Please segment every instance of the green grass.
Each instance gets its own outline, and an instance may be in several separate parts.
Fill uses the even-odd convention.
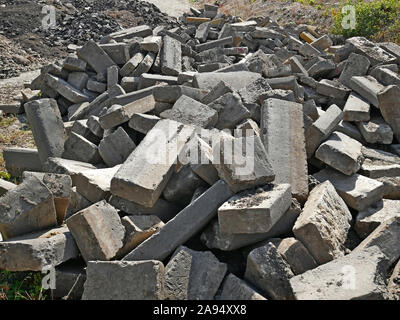
[[[346,37],[361,36],[368,38],[375,41],[391,41],[400,43],[400,0],[378,0],[370,2],[364,2],[360,0],[348,0],[343,3],[343,5],[354,5],[356,14],[356,25],[354,29],[344,29],[342,26],[342,22],[344,15],[341,11],[342,6],[336,10],[332,10],[332,14],[334,19],[334,25],[331,31],[336,34],[341,34]]]
[[[0,300],[44,300],[49,298],[49,290],[43,290],[41,283],[44,275],[39,272],[16,272],[0,271]]]

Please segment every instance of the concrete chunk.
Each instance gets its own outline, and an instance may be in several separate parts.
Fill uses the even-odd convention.
[[[118,65],[124,65],[129,59],[129,47],[126,43],[122,42],[118,42],[114,43],[100,44],[99,47],[104,50],[111,59]]]
[[[42,271],[46,267],[54,267],[68,260],[78,257],[79,253],[78,249],[72,236],[67,227],[64,227],[41,231],[14,238],[0,242],[0,268],[11,272],[32,271]]]
[[[38,147],[39,157],[42,163],[45,162],[48,157],[60,157],[64,150],[64,142],[66,138],[66,134],[57,103],[54,99],[42,99],[34,101],[25,104],[25,109],[30,126],[31,126],[36,145]]]
[[[176,248],[184,243],[203,228],[207,225],[207,224],[216,214],[217,209],[233,194],[228,187],[223,181],[219,181],[210,188],[194,201],[179,213],[162,228],[159,232],[155,234],[136,248],[123,259],[130,261],[135,260],[158,259],[163,260],[173,252]]]
[[[247,258],[247,264],[245,274],[245,279],[261,290],[274,300],[293,300],[293,293],[289,281],[294,275],[290,268],[289,264],[286,262],[278,252],[276,247],[270,242],[264,246],[255,249],[251,251]]]
[[[211,90],[222,81],[224,81],[228,85],[234,90],[239,90],[250,83],[262,76],[258,73],[251,72],[245,71],[239,71],[237,72],[211,73],[199,73],[194,76],[193,87],[203,89]]]
[[[397,140],[400,141],[400,114],[399,110],[400,92],[400,87],[391,85],[379,92],[377,96],[380,110],[384,119],[389,125],[393,131],[394,134]]]
[[[221,286],[222,291],[218,299],[223,300],[266,300],[266,298],[261,295],[251,287],[244,281],[232,274],[229,274],[225,279]]]
[[[129,127],[140,133],[145,134],[147,134],[160,120],[160,118],[156,116],[140,113],[136,113],[134,114],[133,114],[129,122]]]
[[[355,252],[320,266],[314,269],[290,279],[290,284],[293,289],[294,295],[297,300],[369,300],[382,299],[386,298],[386,289],[384,279],[387,266],[386,258],[377,246],[366,250]]]
[[[85,61],[98,73],[106,74],[108,67],[115,65],[115,63],[102,48],[99,47],[94,41],[90,40],[79,50],[77,52],[78,57],[82,60]]]
[[[106,202],[102,201],[95,204],[73,215],[66,221],[67,225],[73,236],[84,259],[87,263],[92,260],[108,261],[114,258],[120,248],[122,248],[125,234],[125,230],[118,215],[117,210]]]
[[[73,132],[72,131],[64,146],[64,151],[62,157],[66,159],[84,162],[96,164],[100,163],[102,161],[97,146],[85,138]]]
[[[357,174],[351,176],[347,176],[332,169],[324,169],[313,175],[316,179],[322,183],[328,180],[332,183],[338,193],[343,199],[349,207],[359,211],[363,210],[378,201],[382,199],[385,189],[383,183],[373,179]]]
[[[74,87],[64,80],[60,78],[58,78],[49,74],[46,74],[44,80],[47,85],[69,101],[73,103],[80,103],[89,101],[89,97],[85,94]]]
[[[331,105],[324,114],[319,117],[307,130],[305,136],[306,140],[306,144],[307,158],[311,158],[318,147],[323,141],[329,137],[338,125],[343,118],[343,114],[341,109],[335,105]]]
[[[212,300],[214,297],[224,277],[227,270],[226,264],[219,262],[217,258],[210,252],[203,252],[195,251],[182,246],[177,249],[165,268],[165,286],[166,298],[170,300]]]
[[[181,71],[182,73],[182,54],[181,43],[169,36],[165,36],[163,39],[163,47],[161,51],[161,70],[163,74],[173,76],[178,76]]]
[[[274,186],[266,185],[264,188],[260,188],[255,191],[245,191],[234,196],[221,206],[218,210],[218,219],[220,228],[220,232],[228,234],[244,234],[263,233],[268,232],[283,215],[291,205],[291,192],[290,185],[285,184]]]
[[[371,76],[353,76],[350,80],[349,87],[373,105],[379,109],[379,102],[377,96],[380,91],[384,89],[384,86],[379,83],[376,79]]]
[[[110,167],[112,167],[123,163],[133,151],[136,147],[135,143],[132,140],[122,127],[119,127],[116,131],[109,135],[103,138],[98,147],[99,153],[105,163]]]
[[[165,273],[163,264],[159,261],[140,261],[136,262],[120,261],[103,262],[99,261],[92,261],[88,263],[87,272],[87,279],[84,286],[84,292],[81,300],[163,300],[165,297],[164,291]]]
[[[17,187],[15,184],[2,179],[0,179],[0,196],[2,196],[8,192],[9,191]]]
[[[370,62],[368,58],[364,56],[355,53],[351,53],[345,64],[344,68],[340,75],[339,80],[339,81],[345,85],[345,86],[350,87],[350,81],[353,76],[365,76],[367,73],[370,66]]]
[[[32,232],[55,226],[57,225],[57,217],[53,199],[53,195],[47,187],[38,179],[34,177],[29,177],[14,189],[8,192],[0,198],[0,232],[5,240]]]
[[[359,122],[356,123],[358,128],[366,142],[374,144],[376,143],[385,144],[391,144],[393,140],[393,132],[391,128],[384,120],[381,116],[372,116],[369,122],[365,121]]]
[[[348,98],[343,110],[343,120],[346,121],[369,121],[370,119],[370,103],[355,93],[351,93],[349,97]]]
[[[158,122],[139,145],[132,153],[125,162],[112,180],[111,185],[111,192],[115,195],[148,207],[152,207],[158,199],[171,176],[175,167],[177,158],[183,147],[193,133],[194,128],[188,127],[171,120],[163,120]]]
[[[320,145],[315,154],[315,157],[320,160],[339,171],[347,175],[351,175],[355,173],[360,169],[363,160],[362,151],[361,153],[362,144],[356,140],[355,140],[340,132],[334,132],[327,141]]]
[[[346,240],[352,218],[351,214],[345,203],[335,190],[333,185],[328,181],[319,185],[313,189],[308,200],[293,229],[295,235],[307,248],[319,264],[323,264],[340,257],[345,254],[345,249],[344,245]]]

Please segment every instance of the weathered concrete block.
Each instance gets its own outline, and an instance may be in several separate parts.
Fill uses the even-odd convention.
[[[139,145],[131,154],[111,181],[111,190],[112,194],[148,207],[152,207],[158,199],[171,176],[175,167],[177,158],[183,147],[193,133],[194,128],[188,127],[171,120],[163,120],[158,122]]]
[[[260,125],[261,133],[261,137],[273,169],[275,173],[275,179],[276,183],[287,183],[291,185],[292,194],[302,202],[306,199],[308,194],[307,167],[304,132],[303,111],[302,105],[297,103],[276,99],[269,99],[264,102],[261,111],[261,121]]]
[[[145,73],[140,76],[139,80],[138,89],[141,89],[149,87],[154,86],[158,83],[164,82],[170,85],[176,85],[178,81],[178,78],[173,76],[169,76],[156,74],[154,74]]]
[[[359,212],[356,218],[354,228],[358,235],[363,239],[367,237],[370,234],[378,227],[383,223],[392,218],[400,216],[400,201],[395,200],[384,199],[380,201],[373,204],[369,207],[364,210]]]
[[[68,83],[70,84],[77,89],[81,91],[85,88],[86,88],[89,76],[86,73],[82,72],[73,72],[69,74],[68,79]]]
[[[100,138],[92,133],[92,132],[87,125],[88,121],[87,119],[83,120],[78,120],[73,123],[72,127],[68,136],[68,138],[71,132],[72,132],[83,137],[91,142],[96,145],[98,145],[100,141]]]
[[[246,107],[244,106],[240,97],[237,93],[227,93],[221,97],[210,104],[208,106],[218,112],[218,120],[215,127],[221,130],[226,128],[233,129],[237,124],[246,119],[250,117],[250,113]]]
[[[76,187],[78,192],[85,197],[85,198],[93,203],[96,203],[104,199],[108,199],[110,195],[110,188],[111,180],[120,167],[121,166],[115,166],[115,167],[103,169],[90,169],[84,170],[76,175],[74,179],[74,184]]]
[[[218,261],[218,259],[210,252],[203,252],[195,251],[185,247],[180,246],[175,252],[171,259],[165,267],[165,288],[166,298],[170,300],[212,300],[214,297],[224,277],[227,270],[227,265]]]
[[[205,128],[213,127],[217,124],[218,120],[218,112],[214,109],[199,102],[187,96],[182,95],[175,103],[172,109],[164,111],[160,115],[161,118],[165,118],[179,122],[184,124],[189,125],[197,126]]]
[[[400,100],[400,87],[391,85],[387,87],[383,90],[379,92],[377,96],[380,110],[384,119],[389,125],[393,131],[394,134],[397,140],[400,141],[400,114],[397,106]]]
[[[103,138],[98,147],[99,153],[105,163],[110,167],[112,167],[123,163],[133,151],[136,147],[135,143],[132,140],[122,127],[119,127],[116,131],[109,135]]]
[[[73,56],[68,56],[64,61],[63,65],[63,69],[74,72],[85,72],[87,64],[86,61],[84,61],[80,59]],[[52,72],[48,72],[52,74],[54,73]],[[58,75],[56,74],[55,74],[56,76]]]
[[[99,47],[94,41],[90,40],[79,50],[77,52],[78,57],[82,60],[87,62],[90,66],[94,70],[98,73],[106,74],[107,68],[115,64],[115,63],[102,48]]]
[[[381,48],[376,45],[372,42],[363,37],[353,37],[346,40],[346,42],[354,47],[356,53],[366,56],[369,60],[372,66],[379,64],[386,64],[395,63],[397,59],[393,55]]]
[[[32,271],[42,271],[46,267],[54,267],[68,260],[78,257],[79,251],[72,236],[67,227],[64,227],[41,231],[13,238],[0,242],[0,268],[11,272]]]
[[[315,154],[315,157],[325,163],[339,171],[347,175],[351,175],[355,173],[359,170],[364,159],[361,152],[362,144],[356,140],[351,138],[344,134],[339,132],[334,132],[327,141],[320,145]]]
[[[0,229],[3,239],[7,239],[43,229],[55,226],[57,225],[57,218],[52,194],[48,188],[38,179],[34,177],[30,177],[22,183],[12,190],[8,192],[0,198]]]
[[[116,42],[118,43],[114,43],[100,44],[99,47],[104,50],[111,59],[118,65],[124,65],[129,59],[129,47],[126,43],[122,42]]]
[[[331,105],[324,114],[319,117],[308,129],[305,134],[306,144],[307,158],[311,158],[316,150],[320,144],[322,142],[329,137],[343,118],[343,112],[339,107],[335,105]]]
[[[400,300],[400,289],[399,285],[400,277],[400,262],[398,262],[393,271],[392,275],[389,280],[388,286],[387,287],[388,289],[389,299],[394,300]],[[400,56],[399,55],[398,62],[400,58]]]
[[[386,258],[378,247],[373,247],[366,250],[355,252],[327,263],[307,272],[290,279],[290,284],[293,289],[294,296],[298,300],[367,300],[384,299],[386,296],[386,287],[384,281],[384,277],[387,265]],[[350,272],[356,278],[349,278]]]
[[[377,143],[384,144],[391,144],[393,140],[393,132],[391,128],[385,121],[381,116],[372,116],[370,121],[355,122],[359,130],[366,142],[373,144]]]
[[[347,100],[343,110],[343,121],[370,121],[370,103],[355,93],[351,93]]]
[[[349,87],[373,105],[379,109],[379,102],[377,96],[380,91],[384,89],[384,86],[379,83],[376,79],[371,76],[353,76],[350,80]]]
[[[221,288],[222,292],[217,298],[220,300],[266,300],[266,298],[261,295],[251,287],[244,281],[232,274],[229,274],[222,283]]]
[[[52,99],[42,99],[30,102],[25,104],[25,109],[29,123],[32,129],[32,131],[39,154],[39,157],[42,163],[46,161],[50,157],[60,157],[64,150],[64,142],[66,138],[66,135],[62,119],[56,101]]]
[[[336,192],[333,185],[329,182],[324,182],[313,189],[308,200],[293,229],[295,235],[307,248],[319,264],[323,264],[342,256],[345,254],[344,247],[352,218],[351,214],[345,203]]]
[[[211,73],[199,73],[194,76],[193,83],[193,87],[203,89],[212,90],[216,86],[223,80],[227,86],[228,85],[234,90],[239,90],[248,85],[248,84],[261,77],[259,73],[244,71],[237,72]]]
[[[329,180],[333,185],[338,193],[343,199],[349,207],[359,211],[363,210],[378,201],[382,199],[385,189],[383,183],[373,179],[368,178],[358,174],[355,174],[351,176],[347,176],[341,173],[331,169],[324,169],[313,175],[321,183]]]
[[[147,134],[161,119],[157,116],[140,113],[137,113],[133,114],[129,122],[129,127],[140,133],[145,134]]]
[[[400,158],[396,155],[391,153],[376,149],[372,149],[363,147],[362,152],[365,159],[361,167],[362,174],[371,178],[392,177],[399,176],[400,172]]]
[[[120,73],[122,77],[129,77],[133,75],[133,73],[135,70],[143,60],[145,58],[145,54],[142,52],[138,52],[126,62],[124,66],[120,69]]]
[[[76,186],[71,189],[71,196],[68,209],[66,214],[66,218],[68,218],[72,215],[88,207],[93,204],[92,202],[87,199],[76,190]]]
[[[255,191],[245,191],[236,195],[223,204],[218,210],[218,216],[220,232],[228,234],[244,234],[263,233],[268,232],[283,215],[291,205],[291,192],[290,185],[285,184],[275,186],[267,185],[263,188],[259,188]]]
[[[224,180],[235,193],[249,188],[263,185],[274,180],[275,176],[268,159],[266,151],[259,137],[255,136],[246,137],[231,139],[225,139],[218,143],[213,149],[214,155],[213,160],[213,164],[217,170],[220,178]]]
[[[339,81],[345,85],[345,86],[350,87],[350,81],[353,76],[365,76],[367,73],[370,66],[370,62],[368,58],[364,56],[355,53],[351,53],[345,64],[344,68],[341,74],[340,73]]]
[[[179,246],[183,244],[195,234],[205,227],[210,220],[216,215],[216,211],[227,199],[233,195],[224,181],[219,181],[210,188],[198,198],[179,213],[162,228],[159,232],[155,234],[136,248],[123,259],[130,261],[135,260],[158,259],[163,260],[168,256]]]
[[[114,261],[108,262],[92,261],[88,263],[87,272],[87,279],[84,286],[83,300],[163,300],[165,297],[164,291],[165,273],[163,264],[159,261],[140,261],[136,262],[122,261]]]
[[[54,199],[54,203],[57,216],[57,221],[60,226],[65,219],[67,208],[68,208],[71,196],[72,182],[71,177],[67,175],[63,174],[42,173],[25,171],[23,174],[22,179],[26,179],[30,177],[35,177],[42,181],[50,191],[53,195]]]
[[[96,164],[100,163],[102,160],[99,153],[97,146],[85,138],[73,132],[71,132],[70,136],[66,141],[64,145],[64,151],[62,157],[66,159],[84,162]]]
[[[162,86],[154,87],[153,92],[154,97],[155,101],[159,102],[168,103],[174,103],[179,100],[182,96],[186,96],[198,101],[201,101],[208,92],[207,90],[203,90],[186,86],[171,85],[173,86]]]
[[[103,129],[110,129],[117,126],[129,121],[134,113],[146,113],[152,111],[155,107],[155,103],[154,98],[150,95],[130,103],[123,106],[115,105],[104,115],[100,116],[99,121]]]
[[[122,249],[125,233],[125,229],[121,223],[117,210],[105,201],[101,201],[71,216],[66,222],[68,227],[71,232],[86,263],[93,260],[107,261],[113,259],[121,247]]]
[[[166,75],[177,76],[182,70],[182,54],[181,43],[169,36],[165,36],[163,39],[163,47],[161,51],[161,69],[162,73]]]
[[[0,179],[0,196],[2,196],[8,192],[9,191],[17,187],[17,185],[15,184],[2,179]]]
[[[280,239],[275,244],[274,240],[273,242],[277,248],[278,253],[288,262],[291,268],[295,275],[301,274],[318,266],[316,262],[310,253],[304,245],[300,241],[293,238],[286,238],[282,240]]]
[[[399,243],[400,237],[400,218],[398,215],[387,220],[382,223],[365,239],[354,249],[354,252],[358,252],[375,246],[379,248],[381,252],[385,255],[390,265],[394,263],[399,260],[400,254],[400,248],[397,244]]]
[[[23,171],[36,171],[34,172],[42,171],[42,165],[39,156],[38,150],[30,148],[4,148],[3,151],[3,157],[5,162],[5,166],[7,170],[7,172],[11,174],[11,176],[16,177],[21,176]]]
[[[111,40],[114,40],[118,42],[121,41],[130,39],[134,39],[136,37],[146,37],[152,35],[152,28],[146,25],[139,25],[141,26],[137,26],[125,29],[120,30],[110,34],[104,37],[101,42],[107,43]]]
[[[247,258],[247,264],[245,274],[245,279],[264,292],[270,297],[275,300],[289,300],[293,299],[293,293],[289,281],[294,275],[290,268],[289,264],[286,262],[278,252],[276,247],[271,242],[266,245],[255,249],[251,251]]]
[[[77,89],[64,80],[60,78],[55,77],[49,74],[46,74],[44,80],[47,85],[69,101],[73,103],[78,103],[85,102],[89,101],[89,97],[82,92]]]

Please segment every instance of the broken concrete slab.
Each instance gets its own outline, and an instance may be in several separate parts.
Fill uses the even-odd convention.
[[[110,188],[111,180],[120,167],[121,166],[114,166],[116,167],[101,169],[90,169],[84,170],[80,172],[75,176],[74,180],[74,184],[80,194],[93,203],[96,203],[104,199],[108,199],[110,196]]]
[[[343,121],[370,121],[370,103],[356,93],[352,92],[348,98],[344,107],[343,112]]]
[[[363,239],[364,239],[383,223],[392,218],[400,216],[400,201],[396,200],[384,199],[373,204],[369,207],[364,210],[359,212],[356,218],[354,228],[358,235]]]
[[[166,298],[170,300],[212,300],[214,297],[224,277],[227,270],[227,265],[218,261],[218,259],[210,252],[201,252],[192,250],[183,246],[179,246],[165,268],[165,288]]]
[[[67,219],[66,223],[73,236],[82,255],[86,263],[93,260],[107,261],[112,259],[117,254],[118,250],[122,248],[125,235],[125,229],[121,223],[117,210],[105,201],[101,201],[75,214]]]
[[[315,157],[335,169],[347,175],[351,175],[358,172],[364,159],[361,152],[362,144],[356,140],[351,138],[344,134],[336,131],[325,142],[320,145],[315,154]]]
[[[60,78],[58,78],[49,74],[46,74],[44,80],[47,85],[69,101],[73,103],[80,103],[89,101],[89,97],[85,94],[74,87],[64,80]]]
[[[379,83],[374,77],[370,76],[353,76],[350,80],[349,87],[373,105],[379,109],[379,102],[377,96],[380,91],[384,89],[384,86]]]
[[[181,43],[169,36],[165,36],[163,39],[163,47],[161,51],[161,70],[163,74],[173,76],[177,76],[182,70],[182,54]]]
[[[57,217],[52,194],[45,184],[35,177],[30,177],[13,189],[8,192],[0,198],[0,231],[4,240],[47,228],[52,227],[57,225]]]
[[[171,176],[175,167],[177,158],[183,147],[193,133],[194,128],[183,125],[171,120],[160,120],[153,128],[144,139],[131,154],[116,174],[111,183],[111,190],[112,194],[148,207],[152,207],[158,199]],[[147,168],[145,171],[144,166]]]
[[[64,151],[62,155],[63,158],[66,159],[84,162],[88,163],[97,164],[102,162],[102,158],[100,156],[99,151],[97,146],[85,138],[73,132],[72,131],[68,138],[65,142],[64,147]]]
[[[136,147],[135,143],[132,140],[122,127],[119,127],[116,131],[110,134],[103,138],[98,147],[99,154],[103,160],[110,168],[123,163],[133,151]]]
[[[268,232],[283,215],[291,205],[291,192],[290,185],[286,184],[283,184],[274,186],[268,185],[253,191],[245,191],[236,195],[223,204],[218,210],[219,231],[226,234],[246,234],[263,233]]]
[[[94,203],[91,202],[78,192],[77,193],[76,187],[72,187],[71,192],[71,196],[69,206],[66,215],[66,219],[68,218],[79,211],[88,207]]]
[[[368,58],[362,55],[360,55],[355,53],[351,53],[345,64],[344,68],[341,74],[340,73],[339,81],[345,85],[345,86],[350,87],[350,81],[353,76],[365,76],[367,73],[370,66],[370,62]]]
[[[393,140],[393,132],[391,128],[385,121],[381,116],[372,116],[370,120],[371,121],[367,121],[355,122],[359,130],[366,142],[373,144],[377,143],[382,144],[391,144]]]
[[[13,177],[17,177],[21,176],[24,171],[33,171],[37,172],[42,171],[42,166],[37,149],[27,148],[4,148],[3,151],[3,158],[5,162],[5,166],[7,170]]]
[[[174,85],[170,86],[158,86],[153,89],[153,94],[155,101],[165,103],[169,103],[173,104],[177,101],[183,96],[186,96],[198,101],[202,101],[204,97],[208,94],[207,90],[198,89],[183,85]]]
[[[223,81],[228,85],[234,90],[239,90],[248,85],[248,84],[261,77],[259,73],[250,72],[246,71],[240,71],[238,72],[211,73],[199,73],[194,76],[193,83],[193,87],[203,89],[211,90],[222,81]]]
[[[187,125],[191,125],[206,128],[214,127],[218,121],[218,112],[213,108],[203,104],[187,96],[182,95],[175,103],[172,109],[164,111],[160,115],[161,118],[165,118],[179,122]]]
[[[108,67],[115,65],[115,63],[105,51],[94,42],[95,41],[90,40],[79,50],[77,52],[78,57],[82,60],[85,61],[98,73],[106,74]]]
[[[84,292],[81,300],[161,300],[165,299],[164,289],[165,277],[164,267],[161,261],[139,261],[135,262],[125,261],[112,261],[108,262],[94,261],[89,262],[86,273],[87,277],[84,287]]]
[[[42,163],[46,161],[50,157],[60,157],[64,150],[64,142],[66,138],[66,134],[60,112],[58,108],[57,103],[54,99],[40,99],[25,104],[25,109],[29,123],[32,129],[32,131],[39,154],[39,157]]]
[[[302,212],[296,222],[293,231],[295,235],[307,248],[319,264],[323,264],[340,257],[345,254],[345,243],[352,218],[351,214],[345,203],[335,190],[334,186],[328,181],[314,188],[309,197]]]
[[[72,181],[70,176],[64,174],[44,173],[33,172],[25,171],[22,176],[23,180],[31,177],[35,177],[42,181],[50,191],[53,195],[54,199],[54,203],[57,216],[57,221],[59,225],[62,225],[65,218],[68,207],[70,202],[72,185]]]
[[[398,110],[398,104],[400,100],[400,86],[391,85],[379,92],[377,96],[378,100],[379,108],[385,121],[389,124],[397,140],[400,141],[400,122],[399,120],[400,114]]]
[[[294,296],[298,300],[369,300],[382,299],[386,298],[386,286],[384,280],[387,263],[386,258],[377,246],[364,250],[358,251],[332,261],[300,275],[294,277],[290,280],[290,284],[293,289]]]
[[[161,119],[158,117],[154,115],[150,115],[141,113],[134,113],[131,118],[129,122],[129,127],[140,133],[145,134],[147,134]]]
[[[163,260],[173,252],[177,247],[181,245],[206,226],[209,221],[216,215],[218,209],[227,199],[233,195],[224,181],[218,181],[198,198],[179,213],[162,228],[159,232],[155,234],[136,248],[123,259],[130,261],[136,260],[156,259]]]
[[[79,252],[71,233],[66,226],[63,227],[46,230],[11,238],[6,241],[0,242],[0,268],[11,272],[34,271],[43,272],[45,268],[54,267],[64,262],[78,257]]]
[[[315,151],[322,142],[329,137],[338,125],[343,118],[343,112],[339,107],[335,105],[331,105],[324,114],[319,117],[307,130],[305,136],[307,156],[308,159],[312,157]]]
[[[360,211],[365,209],[374,203],[382,199],[385,188],[382,182],[357,174],[350,176],[345,175],[333,169],[324,169],[313,175],[321,183],[329,180],[333,185],[340,196],[341,196],[348,206],[356,210]]]
[[[270,242],[264,246],[255,249],[251,251],[247,258],[247,264],[245,274],[245,279],[264,292],[270,297],[276,300],[293,300],[293,293],[289,281],[294,275],[290,268],[289,264],[286,262],[278,252],[276,247]]]

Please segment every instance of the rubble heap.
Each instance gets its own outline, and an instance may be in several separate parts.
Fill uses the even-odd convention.
[[[13,176],[22,176],[22,184],[16,185],[1,181],[0,216],[0,268],[13,271],[57,269],[55,296],[78,299],[399,299],[400,177],[400,83],[400,47],[392,43],[375,44],[362,37],[349,38],[342,45],[334,45],[329,35],[319,35],[312,27],[304,25],[280,26],[266,17],[254,17],[246,21],[218,13],[218,6],[206,5],[203,10],[193,9],[181,19],[182,26],[173,28],[142,25],[122,30],[81,46],[60,65],[48,65],[23,93],[24,100],[17,112],[25,112],[38,149],[6,149],[4,153],[7,169]]]

